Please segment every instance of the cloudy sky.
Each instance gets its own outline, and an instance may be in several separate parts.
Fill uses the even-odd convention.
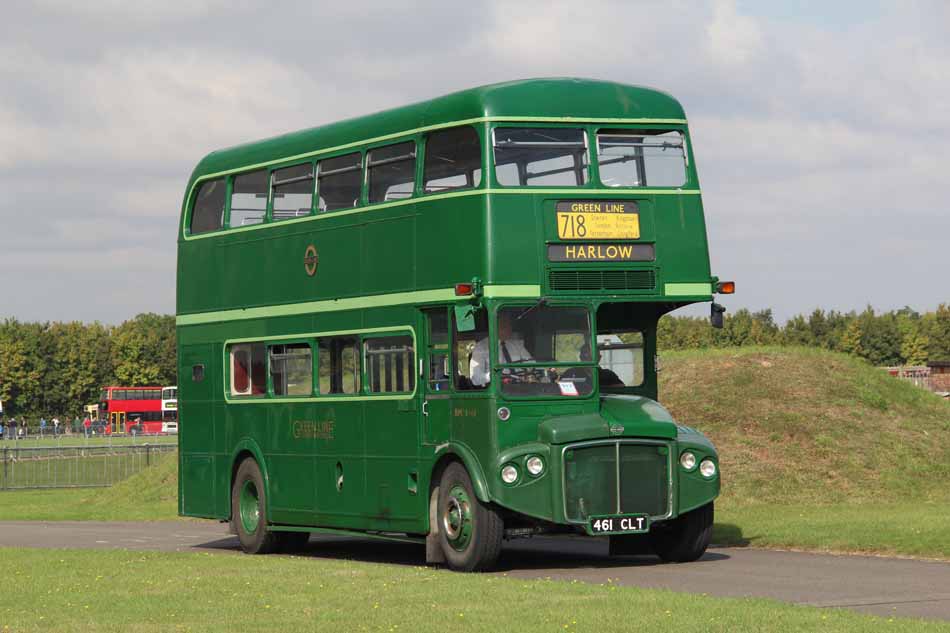
[[[730,309],[772,307],[780,320],[818,306],[843,310],[910,306],[923,311],[950,300],[950,205],[947,193],[950,147],[950,6],[946,0],[636,1],[379,2],[375,3],[128,0],[5,0],[0,42],[0,318],[120,322],[142,311],[174,313],[176,227],[184,185],[195,162],[210,150],[496,81],[541,76],[583,76],[658,87],[677,95],[688,112],[703,189],[714,274],[738,281],[738,294],[726,301]]]

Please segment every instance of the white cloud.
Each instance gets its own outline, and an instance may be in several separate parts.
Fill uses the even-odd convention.
[[[210,150],[401,104],[479,84],[535,76],[590,76],[657,87],[676,95],[687,108],[703,187],[713,261],[744,281],[739,299],[759,307],[774,304],[780,317],[798,309],[779,284],[810,279],[809,306],[847,300],[859,308],[878,297],[879,281],[898,270],[885,261],[905,249],[934,266],[900,284],[894,302],[926,308],[941,299],[931,295],[945,243],[947,209],[941,193],[950,152],[950,44],[945,40],[950,9],[940,1],[887,5],[879,16],[867,11],[851,25],[839,19],[832,29],[818,14],[787,21],[750,13],[733,0],[686,1],[488,2],[457,6],[429,3],[330,6],[306,2],[272,5],[205,1],[191,3],[45,0],[38,4],[14,3],[0,31],[0,141],[0,268],[9,275],[0,317],[122,319],[139,310],[102,296],[103,313],[58,311],[64,297],[90,277],[165,313],[173,310],[175,231],[185,180],[196,162]],[[143,274],[157,280],[152,294],[139,291]],[[828,282],[851,275],[847,294]]]
[[[713,18],[706,28],[706,44],[708,53],[713,60],[726,66],[738,66],[750,61],[761,51],[763,44],[763,35],[755,19],[741,14],[737,11],[735,0],[715,0]]]

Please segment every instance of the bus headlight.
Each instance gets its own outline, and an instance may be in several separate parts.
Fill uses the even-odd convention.
[[[508,464],[503,467],[501,471],[501,477],[504,483],[508,484],[512,484],[516,482],[518,478],[518,470],[514,465]]]
[[[497,415],[499,419],[504,422],[508,420],[511,414],[510,410],[506,407],[500,407],[497,411]]]
[[[538,476],[543,472],[544,466],[543,462],[541,458],[537,456],[532,456],[527,459],[526,463],[526,467],[529,473],[533,476]]]
[[[689,451],[684,451],[681,455],[680,459],[680,463],[683,468],[688,471],[692,471],[695,467],[697,462],[695,454]]]
[[[711,478],[716,475],[717,469],[715,463],[710,459],[707,458],[702,461],[699,468],[702,475],[707,478]]]

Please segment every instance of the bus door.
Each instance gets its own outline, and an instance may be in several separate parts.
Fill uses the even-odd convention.
[[[422,420],[422,443],[429,445],[438,445],[448,441],[451,418],[451,407],[452,367],[449,326],[450,322],[448,307],[424,310],[425,326],[425,340],[421,349],[424,353],[424,368]]]
[[[110,433],[122,433],[124,430],[126,418],[125,412],[110,412]]]

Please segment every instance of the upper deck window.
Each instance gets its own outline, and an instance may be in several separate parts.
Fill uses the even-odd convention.
[[[229,227],[238,227],[263,223],[266,211],[268,194],[268,174],[266,170],[259,170],[254,172],[239,175],[234,178],[231,201],[231,207]]]
[[[428,136],[426,142],[423,187],[426,193],[439,192],[456,189],[477,187],[481,181],[481,149],[479,137],[475,129],[469,126],[465,126],[432,132]]]
[[[203,182],[199,187],[193,203],[190,227],[191,234],[197,234],[221,229],[223,222],[226,196],[224,179],[219,179]]]
[[[321,160],[318,165],[318,179],[319,211],[323,212],[341,209],[353,208],[359,204],[362,184],[362,155],[358,152]]]
[[[273,171],[272,177],[272,190],[273,202],[272,219],[276,221],[309,215],[311,211],[314,186],[313,164],[307,163]]]
[[[597,133],[598,161],[601,182],[608,187],[677,187],[686,184],[686,165],[683,135],[676,131],[602,130]]]
[[[588,183],[588,154],[585,130],[572,128],[510,128],[500,127],[493,130],[495,171],[499,184],[507,186],[579,186]]]
[[[367,162],[369,189],[369,203],[404,199],[412,196],[415,179],[415,164],[416,154],[414,142],[405,142],[374,149],[369,152]]]

